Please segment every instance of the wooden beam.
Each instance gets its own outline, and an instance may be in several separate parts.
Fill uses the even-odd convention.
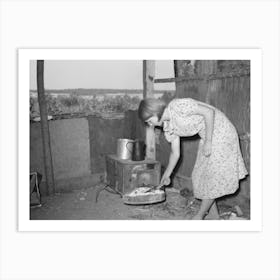
[[[166,83],[177,82],[181,82],[193,80],[210,80],[226,78],[238,77],[245,76],[249,76],[251,72],[247,71],[242,71],[244,72],[236,73],[224,73],[226,74],[220,73],[216,74],[212,74],[205,78],[201,77],[203,76],[188,77],[184,77],[168,78],[154,79],[154,83]]]
[[[155,78],[154,83],[167,83],[176,82],[176,78],[162,78],[160,79],[156,79]]]
[[[153,93],[154,89],[153,80],[154,80],[155,72],[155,61],[151,60],[144,60],[143,63],[143,92],[144,98],[150,98],[154,97]]]
[[[154,83],[165,83],[178,82],[182,82],[192,80],[202,80],[202,78],[200,77],[178,77],[174,78],[166,78],[156,79],[155,78]]]
[[[41,126],[42,141],[43,147],[43,152],[45,172],[47,188],[47,195],[55,193],[55,189],[54,178],[52,158],[51,149],[49,129],[48,120],[48,115],[47,106],[45,98],[44,81],[44,60],[37,60],[37,81],[38,101],[40,110]]]
[[[154,82],[153,82],[155,74],[155,61],[151,60],[144,60],[143,63],[143,97],[146,98],[153,98],[154,96],[154,92],[153,94],[154,88]],[[155,133],[155,132],[153,127],[147,127],[146,130],[146,159],[155,159],[156,157]]]

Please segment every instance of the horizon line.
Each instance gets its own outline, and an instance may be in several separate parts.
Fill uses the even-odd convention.
[[[109,90],[119,90],[134,91],[143,91],[143,89],[135,89],[119,88],[121,89],[115,88],[71,88],[55,89],[46,89],[46,88],[43,90],[48,91],[57,91],[74,90]],[[174,89],[154,89],[155,92],[161,91],[177,91]],[[39,91],[36,89],[28,89],[31,91]]]

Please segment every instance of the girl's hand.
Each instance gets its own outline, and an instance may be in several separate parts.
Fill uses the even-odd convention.
[[[171,181],[170,179],[171,178],[164,175],[163,176],[161,179],[160,183],[160,187],[163,186],[169,185]]]
[[[204,145],[203,150],[205,156],[208,157],[211,155],[212,149],[212,143],[210,141],[206,141]]]

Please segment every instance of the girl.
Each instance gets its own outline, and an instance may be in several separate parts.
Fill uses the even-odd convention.
[[[177,163],[180,156],[180,137],[192,136],[199,133],[200,139],[196,161],[193,169],[192,176],[193,190],[194,196],[202,201],[199,211],[192,219],[201,220],[208,214],[213,219],[219,219],[219,215],[215,199],[236,192],[239,186],[239,180],[244,178],[248,174],[240,151],[238,135],[234,126],[223,113],[214,107],[207,104],[190,98],[174,99],[167,105],[163,101],[149,98],[141,101],[138,111],[139,118],[150,126],[163,126],[164,133],[167,141],[171,143],[171,151],[167,167],[161,179],[161,185],[170,185],[170,177]]]

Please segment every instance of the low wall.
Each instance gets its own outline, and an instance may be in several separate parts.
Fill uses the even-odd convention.
[[[87,176],[91,174],[90,165],[90,160],[89,153],[90,155],[89,142],[89,128],[87,119],[83,118],[77,119],[68,119],[49,121],[49,126],[51,145],[54,174],[56,180],[73,177],[83,176]],[[40,123],[33,123],[30,127],[30,171],[37,171],[43,174],[43,179],[45,174],[43,159],[43,154]]]
[[[124,116],[114,119],[105,119],[101,117],[90,117],[55,120],[49,121],[49,125],[53,166],[56,189],[78,188],[87,186],[92,182],[98,181],[100,175],[104,174],[105,168],[105,154],[116,153],[116,146],[117,138],[127,137],[132,136],[130,132],[131,128],[133,122],[129,119],[129,112]],[[37,171],[43,175],[42,186],[44,186],[45,174],[41,134],[41,128],[40,123],[30,123],[30,172]],[[76,182],[74,185],[70,182]]]

